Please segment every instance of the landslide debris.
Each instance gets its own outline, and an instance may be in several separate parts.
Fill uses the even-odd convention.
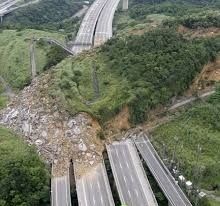
[[[53,163],[53,175],[59,176],[66,172],[71,159],[83,166],[81,167],[87,169],[102,160],[103,142],[96,136],[100,133],[101,128],[97,121],[96,121],[86,113],[80,113],[73,117],[71,117],[64,111],[59,108],[56,104],[56,99],[52,100],[49,98],[47,92],[51,77],[49,72],[45,75],[34,79],[31,85],[26,87],[21,93],[14,97],[7,107],[0,112],[0,123],[13,130],[24,137],[28,144],[36,147],[39,154],[44,158],[47,163]]]

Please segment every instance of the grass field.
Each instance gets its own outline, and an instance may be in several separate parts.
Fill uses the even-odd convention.
[[[94,115],[99,119],[101,119],[104,117],[108,118],[113,113],[120,103],[124,102],[123,91],[122,93],[123,87],[126,91],[127,82],[119,77],[111,73],[106,69],[106,65],[103,63],[103,59],[94,52],[73,58],[68,58],[63,61],[57,65],[55,70],[53,70],[53,83],[50,89],[50,96],[57,97],[56,101],[60,102],[62,108],[65,104],[66,109],[73,115],[80,111],[85,111]],[[99,86],[100,94],[98,99],[93,98],[95,97],[93,86],[92,71],[95,66],[97,70],[97,77]]]
[[[220,202],[218,202],[214,200],[210,199],[209,201],[211,205],[212,206],[220,206]]]
[[[29,29],[29,30],[16,31],[14,30],[5,30],[1,31],[0,36],[0,72],[5,81],[10,84],[13,89],[18,89],[23,88],[24,85],[30,81],[31,75],[30,59],[29,50],[30,41],[33,37],[37,38],[42,37],[49,37],[54,38],[63,42],[64,40],[64,36],[58,33],[55,33]],[[46,52],[45,48],[41,47],[37,47],[36,52],[37,50],[37,72],[41,72],[43,67],[46,62],[46,55],[45,57]]]
[[[166,158],[171,159],[173,155],[176,156],[175,161],[180,163],[180,170],[187,178],[193,181],[196,175],[196,171],[198,171],[197,164],[197,159],[200,166],[201,176],[199,183],[200,187],[211,191],[216,189],[216,195],[218,196],[220,188],[220,151],[219,147],[220,143],[220,92],[218,88],[217,93],[214,95],[206,102],[199,103],[188,111],[176,119],[155,129],[152,133],[153,142],[156,147],[162,156],[166,156]],[[201,148],[201,154],[197,153],[198,144]],[[212,205],[220,205],[220,203],[216,203],[213,201]],[[165,144],[166,151],[161,145]]]

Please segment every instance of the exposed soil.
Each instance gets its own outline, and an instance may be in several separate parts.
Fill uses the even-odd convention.
[[[134,29],[130,31],[129,32],[129,36],[134,35],[141,36],[145,33],[149,31],[149,29]]]
[[[189,36],[193,38],[204,37],[212,37],[219,36],[220,34],[220,28],[214,27],[204,28],[192,29],[185,27],[181,25],[178,28],[178,32],[184,35]]]
[[[186,91],[187,96],[190,95],[197,93],[202,90],[202,91],[206,90],[205,91],[209,90],[210,86],[211,88],[215,82],[219,82],[220,80],[220,57],[218,57],[214,62],[210,63],[205,66],[204,67],[200,74],[194,79],[192,84],[187,92]]]
[[[106,123],[105,128],[105,135],[109,141],[113,141],[111,140],[117,139],[117,135],[122,133],[128,130],[131,126],[129,120],[130,116],[129,112],[129,108],[127,107],[125,107],[121,112],[108,122]]]
[[[42,76],[35,78],[30,86],[26,87],[20,94],[13,98],[10,104],[4,110],[0,111],[0,122],[24,137],[28,144],[36,147],[39,154],[49,163],[53,163],[53,175],[60,176],[64,174],[68,168],[71,158],[75,164],[76,173],[78,177],[83,174],[102,160],[102,153],[106,142],[110,142],[124,138],[141,130],[150,130],[159,125],[172,119],[179,113],[177,112],[167,114],[168,108],[163,106],[159,106],[148,114],[149,118],[146,123],[135,128],[131,128],[129,121],[129,108],[125,107],[122,111],[111,120],[104,125],[104,134],[107,140],[102,140],[102,129],[98,122],[89,115],[84,113],[80,113],[73,117],[71,117],[57,106],[57,100],[48,96],[48,91],[51,77],[49,72]],[[195,79],[192,85],[183,97],[179,97],[173,98],[173,103],[179,102],[199,91],[201,93],[211,88],[212,82],[216,81],[220,81],[220,56],[216,61],[205,66],[201,73]]]
[[[36,147],[38,153],[43,157],[46,162],[53,164],[52,174],[56,176],[61,176],[67,171],[71,159],[79,165],[83,168],[89,168],[95,165],[102,160],[103,143],[98,136],[101,129],[99,123],[86,113],[80,113],[73,117],[71,117],[57,106],[56,99],[50,99],[47,93],[51,77],[49,73],[33,80],[32,84],[24,89],[19,95],[15,96],[7,107],[0,112],[0,123],[13,130],[24,138],[28,144]]]

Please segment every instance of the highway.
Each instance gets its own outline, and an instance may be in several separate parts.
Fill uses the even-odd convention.
[[[134,140],[136,145],[147,165],[161,188],[168,200],[172,206],[192,206],[191,204],[179,186],[175,181],[171,174],[162,161],[152,145],[147,137],[143,135],[140,136]]]
[[[100,14],[107,1],[108,0],[95,0],[88,10],[84,18],[83,19],[76,37],[75,42],[72,48],[73,53],[77,54],[78,53],[84,50],[87,50],[91,48],[93,44],[93,38],[95,30],[95,27],[98,20]]]
[[[76,185],[78,200],[79,206],[115,206],[110,187],[104,163],[99,163],[98,165],[89,171],[89,173],[85,174],[81,177],[80,178],[76,178]]]
[[[18,1],[19,0],[9,0],[1,4],[0,5],[0,16],[2,16],[6,13],[8,12],[9,8],[16,4]]]
[[[130,140],[119,142],[115,142],[110,145],[106,145],[107,151],[111,166],[113,174],[116,184],[121,202],[121,204],[125,204],[127,206],[158,206],[154,195],[151,189],[150,185],[146,176],[141,162],[136,149],[132,141]]]
[[[111,38],[113,34],[112,31],[112,24],[114,16],[116,10],[120,0],[108,0],[103,9],[98,20],[95,33],[94,42],[94,46],[98,46],[104,43],[109,39]]]
[[[53,177],[51,181],[51,205],[54,206],[71,206],[70,186],[69,178],[69,174],[66,175],[61,177]]]
[[[12,12],[13,11],[23,7],[25,7],[31,4],[34,4],[39,2],[39,0],[36,0],[28,2],[29,3],[24,3],[18,6],[13,6],[21,0],[8,0],[2,4],[6,4],[5,5],[4,9],[1,5],[0,3],[0,16],[2,16],[2,17],[7,14]]]

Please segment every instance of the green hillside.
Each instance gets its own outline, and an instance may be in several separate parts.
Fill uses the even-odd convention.
[[[54,38],[64,43],[64,35],[54,32],[48,32],[37,30],[24,30],[20,31],[10,30],[2,30],[0,34],[0,73],[7,83],[11,85],[11,87],[15,89],[19,89],[23,88],[26,84],[30,82],[31,76],[30,56],[29,52],[29,48],[32,37],[33,38],[47,37]],[[40,73],[47,62],[46,55],[49,50],[50,46],[41,46],[37,44],[36,49],[37,63],[36,61],[37,67],[37,71]]]
[[[218,88],[216,93],[206,102],[199,103],[176,119],[155,129],[152,134],[154,144],[161,155],[166,155],[163,157],[171,159],[175,150],[175,163],[180,162],[180,169],[183,174],[192,181],[194,181],[197,169],[197,148],[199,144],[201,148],[201,155],[199,156],[198,163],[200,167],[201,175],[200,181],[196,176],[196,181],[201,188],[212,191],[216,191],[216,195],[219,195],[220,187],[220,152],[219,148],[220,142],[220,89]],[[166,147],[165,154],[162,146],[164,143]],[[214,204],[214,200],[212,205],[220,205],[219,202]]]
[[[44,206],[49,205],[49,191],[50,193],[49,177],[50,177],[48,169],[39,157],[34,149],[26,145],[18,136],[6,129],[0,126],[0,206],[9,206],[14,205],[19,206],[40,205]]]
[[[213,59],[220,48],[215,39],[207,40],[187,40],[173,30],[159,29],[140,36],[134,36],[122,38],[119,37],[111,40],[100,49],[85,53],[72,59],[70,58],[65,60],[60,64],[56,68],[53,72],[52,82],[50,95],[59,102],[61,107],[65,107],[71,114],[75,114],[80,111],[87,111],[100,120],[105,122],[119,112],[123,107],[128,106],[130,111],[131,116],[130,121],[134,124],[141,123],[147,119],[148,112],[156,106],[168,102],[172,96],[178,95],[187,89],[193,79],[201,70],[205,64]],[[99,95],[96,94],[98,85]]]

